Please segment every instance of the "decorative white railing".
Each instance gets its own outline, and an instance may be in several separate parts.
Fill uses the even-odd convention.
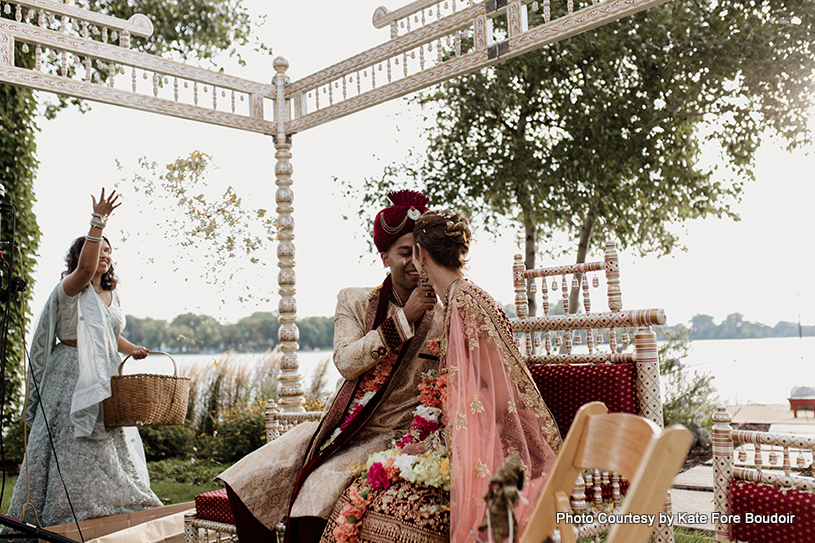
[[[145,15],[135,15],[126,21],[49,0],[16,0],[3,3],[3,11],[15,19],[0,18],[0,77],[2,81],[29,88],[204,122],[273,135],[277,130],[274,122],[266,119],[264,103],[275,99],[275,87],[130,50],[131,35],[149,37],[153,30],[152,24]],[[20,44],[19,54],[34,56],[33,69],[26,68],[21,59],[15,59],[15,44]],[[100,72],[107,75],[106,81],[101,81]]]
[[[293,101],[293,118],[287,125],[287,132],[295,133],[390,100],[522,54],[661,3],[666,0],[616,0],[590,1],[556,0],[551,2],[565,13],[554,19],[549,0],[541,2],[528,0],[490,0],[478,2],[471,0],[418,0],[392,13],[379,7],[373,15],[373,25],[379,28],[389,27],[391,39],[382,45],[359,54],[289,85],[285,96]],[[528,25],[530,9],[542,16],[540,24],[532,28]]]

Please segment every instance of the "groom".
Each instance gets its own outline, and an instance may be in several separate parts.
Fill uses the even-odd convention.
[[[346,288],[339,293],[334,322],[334,362],[343,378],[320,423],[303,423],[243,459],[219,476],[226,484],[240,540],[254,542],[273,541],[275,525],[286,516],[286,542],[317,542],[336,501],[353,479],[352,466],[364,465],[369,454],[386,449],[390,441],[404,434],[412,419],[412,411],[418,404],[418,388],[422,373],[438,367],[438,360],[426,346],[428,340],[438,337],[442,330],[442,312],[431,287],[421,285],[421,274],[413,260],[413,229],[415,220],[426,210],[427,197],[417,192],[405,190],[387,194],[393,205],[380,211],[374,221],[374,241],[384,265],[390,272],[380,287]]]

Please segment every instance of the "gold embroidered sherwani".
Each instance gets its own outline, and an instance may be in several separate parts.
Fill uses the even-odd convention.
[[[390,441],[403,435],[413,418],[413,411],[420,401],[417,392],[422,373],[438,367],[438,361],[423,344],[412,358],[404,360],[390,381],[389,387],[380,405],[364,429],[347,445],[320,465],[306,480],[292,508],[291,517],[314,516],[328,518],[336,501],[353,479],[352,466],[364,465],[369,454],[386,449]],[[301,424],[241,460],[219,476],[237,495],[258,520],[271,530],[286,516],[295,480],[302,466],[309,442],[319,423],[312,422]],[[375,311],[371,300],[378,288],[347,288],[339,293],[334,322],[334,362],[344,380],[353,380],[377,365],[379,359],[413,337],[415,330],[405,317],[403,309],[390,300],[387,320],[370,332]],[[424,343],[441,335],[443,312],[441,305],[437,303]]]

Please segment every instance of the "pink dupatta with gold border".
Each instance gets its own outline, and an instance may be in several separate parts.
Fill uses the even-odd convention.
[[[448,373],[446,413],[452,457],[451,480],[451,543],[473,542],[470,531],[476,532],[483,519],[486,506],[484,498],[491,477],[515,451],[520,454],[526,476],[523,492],[528,504],[521,503],[516,510],[520,531],[524,528],[552,467],[561,444],[561,437],[554,418],[541,397],[519,353],[505,313],[490,295],[472,283],[461,281],[457,286],[445,314],[446,337],[442,342],[443,365]]]

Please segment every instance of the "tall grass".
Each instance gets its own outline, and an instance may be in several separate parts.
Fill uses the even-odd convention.
[[[259,363],[255,360],[250,361],[237,355],[232,351],[227,352],[221,359],[185,368],[184,374],[191,378],[191,387],[187,418],[191,421],[199,434],[207,434],[214,431],[217,423],[218,414],[241,405],[253,404],[257,400],[277,399],[277,379],[280,372],[280,355],[279,346],[263,355]]]
[[[140,432],[148,460],[155,460],[187,457],[193,455],[222,463],[233,462],[263,445],[265,441],[265,410],[267,399],[278,400],[277,386],[280,369],[281,354],[278,347],[265,353],[261,358],[241,356],[229,351],[220,358],[182,368],[182,373],[191,379],[190,395],[186,424],[181,426],[141,428]],[[306,390],[306,410],[319,411],[323,410],[330,355],[318,365]]]

